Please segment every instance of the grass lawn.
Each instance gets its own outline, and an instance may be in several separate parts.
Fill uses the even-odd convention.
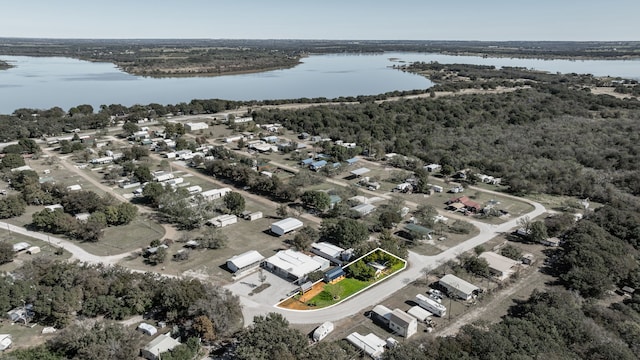
[[[279,306],[286,308],[294,308],[300,310],[309,310],[321,308],[333,305],[345,300],[370,286],[382,281],[388,277],[405,268],[406,264],[404,260],[398,262],[382,272],[380,276],[370,280],[364,281],[353,278],[347,277],[334,284],[329,284],[325,285],[324,290],[303,304],[298,300],[302,294],[298,294],[280,303]],[[370,253],[362,257],[363,258],[367,257]]]
[[[61,260],[65,260],[71,257],[70,253],[64,250],[62,255],[55,255],[56,247],[46,242],[19,234],[5,230],[0,230],[0,241],[8,241],[11,245],[21,242],[26,242],[33,246],[40,246],[41,252],[37,254],[29,255],[24,251],[17,254],[12,262],[0,265],[0,272],[9,272],[14,270],[19,267],[25,262],[35,258],[46,257]]]
[[[113,255],[136,250],[149,245],[151,241],[162,238],[164,234],[164,230],[161,225],[142,214],[137,217],[134,221],[127,225],[106,228],[102,239],[95,243],[89,242],[82,242],[77,244],[92,254],[104,256],[107,255]]]

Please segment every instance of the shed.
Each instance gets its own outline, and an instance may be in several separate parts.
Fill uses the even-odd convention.
[[[32,246],[29,243],[25,242],[20,242],[13,245],[13,251],[15,252],[19,252],[25,250],[26,250]]]
[[[470,299],[481,290],[476,286],[452,274],[447,274],[441,278],[438,283],[445,289],[450,296],[454,296],[461,299],[466,300]]]
[[[154,339],[141,349],[141,356],[149,360],[159,360],[162,353],[171,350],[182,343],[175,339],[171,338],[169,334],[165,334],[159,336]]]
[[[225,196],[227,193],[231,192],[231,188],[224,188],[214,189],[201,192],[199,195],[203,197],[205,201],[210,201],[218,199]]]
[[[393,331],[406,338],[408,338],[417,332],[417,319],[411,316],[403,311],[399,309],[395,309],[391,312],[389,324],[389,328]]]
[[[323,339],[330,333],[334,330],[334,324],[331,322],[327,321],[322,324],[317,328],[315,330],[312,335],[313,340],[317,342]]]
[[[493,252],[485,252],[481,254],[480,253],[479,258],[485,259],[489,265],[489,269],[492,274],[493,275],[500,280],[503,280],[509,277],[516,270],[514,269],[519,263],[519,262]]]
[[[351,208],[351,210],[355,211],[361,216],[365,216],[369,214],[375,210],[377,208],[373,205],[369,204],[361,204]]]
[[[156,334],[157,333],[157,329],[153,326],[147,323],[143,323],[145,322],[138,324],[137,330],[147,335],[152,336]]]
[[[327,161],[323,160],[319,160],[321,161],[317,161],[310,164],[310,169],[316,171],[320,170],[322,168],[327,165]]]
[[[282,236],[290,232],[303,227],[303,223],[299,220],[294,218],[287,218],[271,224],[271,232],[279,236]]]
[[[236,255],[227,260],[226,264],[228,269],[235,273],[244,272],[259,267],[261,262],[265,259],[257,250],[251,250],[246,252],[239,255]]]
[[[31,246],[26,250],[27,254],[33,255],[34,254],[40,253],[41,251],[40,247],[36,246]]]
[[[413,238],[421,239],[428,238],[426,239],[431,239],[431,234],[434,230],[415,224],[408,224],[404,226],[404,229],[410,233]]]
[[[433,314],[419,306],[413,306],[406,312],[410,315],[414,317],[419,321],[424,322],[428,322],[430,318],[431,318]]]
[[[358,177],[367,173],[370,172],[370,169],[366,168],[357,168],[359,169],[352,170],[350,173],[353,175]]]
[[[257,212],[253,212],[247,215],[245,218],[246,219],[250,221],[253,221],[259,219],[263,217],[263,213],[259,211],[255,211]]]
[[[389,321],[391,313],[390,309],[383,305],[377,305],[370,311],[370,317],[374,323],[385,327],[389,327]]]
[[[202,187],[196,185],[194,186],[190,186],[186,188],[187,192],[192,195],[202,192]]]
[[[186,131],[194,131],[208,129],[208,124],[201,122],[193,123],[189,122],[184,124],[184,127]]]
[[[344,263],[341,259],[341,255],[346,250],[330,243],[326,242],[320,242],[318,243],[311,243],[311,252],[324,258],[329,260],[334,263],[341,265]]]
[[[335,283],[343,279],[346,275],[342,267],[336,267],[324,273],[323,279],[325,283]]]
[[[347,159],[346,162],[348,165],[352,165],[359,161],[359,159],[354,157],[354,158]]]
[[[355,332],[347,336],[346,340],[356,347],[362,350],[368,355],[374,359],[381,359],[383,352],[384,354],[386,342],[382,339],[372,333],[365,336]]]
[[[11,347],[12,343],[12,338],[10,334],[0,334],[0,351],[2,351],[6,350]]]
[[[215,227],[224,227],[233,224],[237,223],[237,216],[235,215],[229,214],[231,215],[221,215],[208,220],[206,223]]]
[[[277,275],[282,277],[295,283],[299,283],[303,282],[308,274],[321,268],[322,264],[318,262],[311,257],[302,253],[289,249],[279,252],[265,260],[264,266],[267,270],[271,271]]]

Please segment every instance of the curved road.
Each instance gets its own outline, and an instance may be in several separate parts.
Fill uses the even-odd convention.
[[[498,225],[494,225],[466,219],[479,229],[479,234],[470,239],[434,256],[426,256],[409,251],[408,267],[403,271],[362,293],[331,307],[316,310],[304,311],[289,310],[276,307],[270,304],[257,303],[244,296],[240,296],[240,300],[243,306],[243,313],[246,324],[250,323],[254,316],[275,312],[279,313],[286,317],[290,323],[299,324],[312,324],[340,320],[378,304],[395,293],[411,282],[423,276],[423,269],[433,269],[445,262],[454,259],[460,254],[469,250],[490,240],[495,236],[515,228],[519,219],[525,216],[534,218],[546,212],[545,207],[536,202],[491,191],[470,187],[477,190],[509,197],[527,202],[533,206],[534,210],[527,214]],[[91,264],[99,264],[114,265],[129,255],[129,253],[107,256],[99,256],[89,253],[71,241],[28,230],[23,227],[11,225],[5,222],[0,222],[0,226],[14,232],[60,246],[72,254],[72,259]],[[82,173],[63,161],[63,166],[72,171]],[[407,202],[408,205],[415,206],[417,204]],[[345,184],[334,180],[339,185]]]
[[[519,217],[498,225],[494,225],[473,221],[471,222],[481,230],[478,235],[468,240],[434,256],[422,255],[409,251],[408,265],[407,269],[362,293],[334,306],[316,310],[300,311],[279,308],[272,305],[259,304],[245,297],[240,297],[243,308],[243,314],[246,320],[251,319],[257,315],[264,315],[270,312],[277,312],[286,317],[290,323],[301,324],[321,323],[325,321],[335,321],[340,320],[378,304],[398,291],[409,283],[423,276],[422,269],[426,268],[433,269],[447,261],[455,258],[460,254],[470,250],[488,241],[497,235],[509,231],[518,225]],[[540,203],[520,198],[516,198],[534,206],[534,210],[524,216],[534,218],[546,212],[545,208]]]

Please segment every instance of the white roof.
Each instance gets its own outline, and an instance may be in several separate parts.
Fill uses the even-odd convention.
[[[266,260],[268,262],[278,268],[285,270],[289,273],[299,278],[300,278],[320,268],[322,264],[319,263],[309,256],[299,252],[288,249],[289,250],[280,251]]]
[[[205,197],[212,195],[224,193],[229,192],[232,190],[229,188],[218,188],[220,189],[215,189],[204,191],[200,194]]]
[[[236,267],[240,269],[255,263],[263,260],[265,258],[257,250],[251,250],[244,253],[234,256],[226,261],[233,263]]]
[[[398,325],[409,326],[412,322],[416,321],[416,319],[400,309],[394,309],[391,313],[390,317],[390,321]]]
[[[358,213],[365,214],[372,212],[376,208],[374,205],[368,204],[361,204],[351,208],[351,210],[357,211]]]
[[[160,353],[168,351],[181,344],[180,342],[172,338],[167,334],[157,337],[146,345],[143,349],[153,354],[157,357]]]
[[[423,308],[419,306],[413,306],[406,312],[410,315],[421,321],[425,321],[430,318],[433,314]]]
[[[512,272],[512,267],[520,263],[519,262],[498,254],[493,252],[485,252],[481,254],[480,253],[479,258],[485,259],[488,263],[490,268],[502,272],[503,274]]]
[[[147,323],[140,323],[137,328],[142,330],[149,334],[150,335],[154,335],[156,332],[157,334],[157,329],[153,326]]]
[[[447,274],[439,280],[440,283],[449,287],[454,288],[461,292],[465,294],[470,294],[480,289],[476,286],[452,274]]]
[[[345,250],[344,249],[330,243],[326,242],[321,242],[317,243],[313,243],[311,244],[312,248],[313,248],[325,254],[334,258],[338,258]]]
[[[384,340],[372,333],[365,336],[355,332],[347,336],[347,340],[355,346],[361,349],[371,357],[376,358],[380,356],[384,352],[386,343]]]
[[[358,176],[362,175],[369,172],[371,170],[367,168],[360,168],[351,171],[351,174]]]
[[[13,251],[16,252],[21,251],[27,249],[31,246],[29,243],[25,242],[20,242],[13,245]]]
[[[288,218],[272,223],[272,227],[275,226],[285,230],[285,232],[287,232],[286,230],[290,229],[294,229],[303,226],[303,224],[300,220],[293,218]]]
[[[12,338],[10,334],[0,334],[0,351],[6,350],[12,343]]]

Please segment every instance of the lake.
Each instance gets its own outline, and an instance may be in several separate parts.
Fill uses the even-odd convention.
[[[331,98],[344,96],[372,95],[399,90],[427,89],[434,83],[423,77],[390,68],[399,61],[406,63],[418,61],[448,63],[461,63],[503,66],[515,66],[553,72],[570,73],[588,73],[598,76],[616,76],[627,78],[640,79],[640,59],[630,60],[553,60],[498,58],[486,58],[475,56],[457,56],[421,53],[393,53],[359,55],[351,54],[313,55],[303,59],[301,64],[293,68],[256,73],[208,77],[154,78],[130,75],[121,71],[111,63],[95,63],[67,58],[45,57],[0,56],[0,59],[8,62],[16,67],[0,72],[0,114],[9,114],[19,108],[34,108],[45,109],[58,106],[66,110],[79,104],[90,104],[97,110],[101,104],[120,104],[125,105],[157,103],[172,104],[198,99],[260,100],[322,97]]]

